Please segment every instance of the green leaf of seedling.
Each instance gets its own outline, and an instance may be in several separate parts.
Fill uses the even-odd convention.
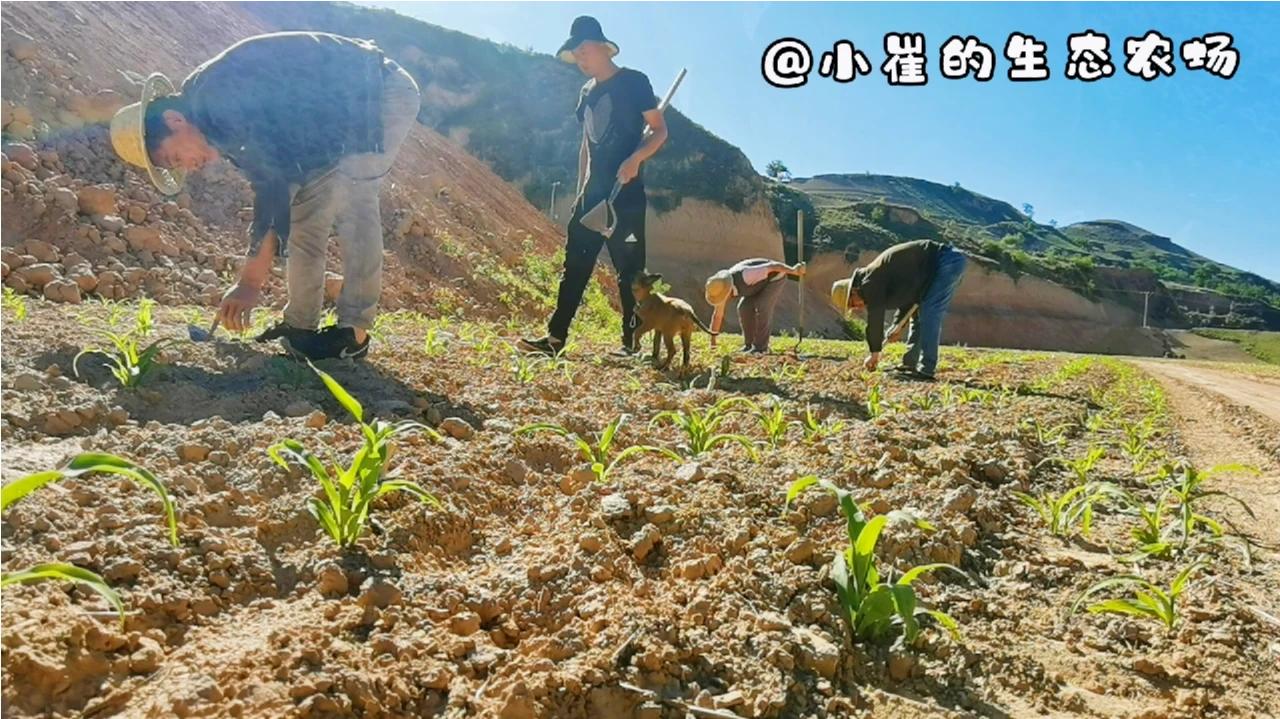
[[[65,563],[44,563],[21,571],[0,575],[0,587],[16,583],[29,583],[53,579],[57,579],[84,584],[109,602],[117,612],[122,630],[125,624],[125,611],[123,602],[120,597],[105,581],[102,577],[91,571]]]
[[[321,379],[325,386],[344,408],[360,423],[364,424],[364,412],[361,403],[351,395],[329,374],[308,361],[308,364]]]

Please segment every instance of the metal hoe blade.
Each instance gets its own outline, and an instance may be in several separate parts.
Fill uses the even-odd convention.
[[[202,343],[212,341],[216,330],[219,324],[219,320],[215,318],[212,324],[206,329],[192,324],[188,324],[188,331],[189,339],[193,342]]]

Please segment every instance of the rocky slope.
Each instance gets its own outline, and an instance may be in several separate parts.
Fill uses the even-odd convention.
[[[8,287],[74,303],[92,295],[112,300],[146,294],[166,303],[213,304],[232,279],[243,250],[251,197],[247,184],[232,167],[222,162],[193,176],[185,193],[171,200],[159,196],[138,172],[124,166],[110,150],[105,124],[115,109],[138,93],[131,79],[158,70],[177,78],[237,39],[271,30],[255,17],[225,4],[132,5],[65,3],[4,6],[4,99],[6,145],[3,171],[4,273]],[[559,230],[483,164],[429,128],[419,126],[408,137],[383,193],[383,217],[387,240],[384,306],[522,317],[540,314],[546,288],[533,286],[520,270],[528,260],[548,261],[560,245]],[[277,282],[268,297],[278,305],[284,300]],[[333,274],[328,289],[332,295],[340,286],[340,275]],[[143,35],[166,38],[158,43],[142,43]],[[339,269],[335,245],[330,268]]]

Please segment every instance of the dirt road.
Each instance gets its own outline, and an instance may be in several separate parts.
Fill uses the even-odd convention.
[[[1221,396],[1234,403],[1248,407],[1280,424],[1280,384],[1199,366],[1183,364],[1175,360],[1134,360],[1136,364],[1154,375],[1198,388]]]
[[[1216,487],[1244,501],[1256,515],[1256,539],[1263,542],[1268,553],[1280,545],[1280,461],[1277,457],[1275,438],[1280,432],[1280,385],[1208,368],[1180,364],[1176,361],[1132,360],[1160,380],[1168,394],[1169,404],[1190,459],[1201,468],[1227,464],[1242,464],[1256,468],[1260,474],[1232,473],[1212,479]],[[1220,509],[1238,523],[1249,523],[1250,519],[1238,507],[1224,502]],[[1253,413],[1242,413],[1239,407],[1248,407]]]

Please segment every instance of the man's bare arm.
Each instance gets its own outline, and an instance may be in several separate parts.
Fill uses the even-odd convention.
[[[261,242],[256,255],[249,256],[241,270],[238,280],[224,295],[220,303],[217,315],[219,324],[228,330],[241,331],[250,328],[252,311],[260,301],[262,289],[270,275],[277,244],[277,238],[274,230],[268,230]]]
[[[617,176],[618,180],[625,184],[629,182],[638,175],[642,163],[656,153],[667,139],[668,134],[664,119],[661,111],[655,109],[645,112],[643,116],[650,129],[651,133],[632,154],[620,165]]]
[[[578,171],[577,196],[581,196],[588,178],[589,147],[586,136],[584,133],[581,144],[579,156]]]
[[[644,112],[643,116],[652,133],[631,156],[642,162],[650,158],[658,151],[668,138],[668,131],[662,111],[655,109]]]

